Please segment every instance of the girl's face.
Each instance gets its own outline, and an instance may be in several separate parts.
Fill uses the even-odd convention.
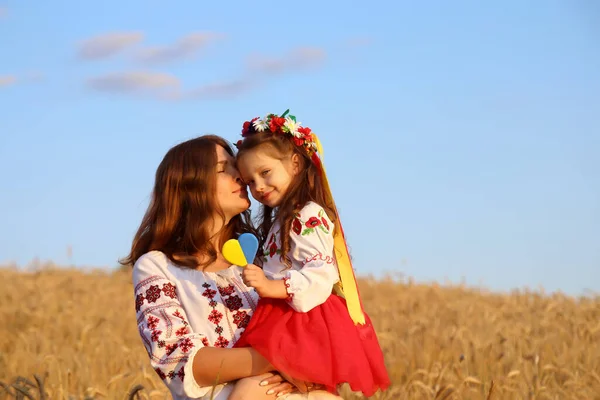
[[[291,183],[293,178],[299,172],[298,157],[297,153],[280,160],[265,152],[264,146],[246,151],[238,158],[237,163],[242,179],[250,188],[252,196],[260,203],[270,207],[274,208],[280,205]]]
[[[216,197],[218,203],[228,220],[248,209],[250,205],[247,190],[241,179],[235,164],[235,159],[222,147],[217,145],[217,162]]]

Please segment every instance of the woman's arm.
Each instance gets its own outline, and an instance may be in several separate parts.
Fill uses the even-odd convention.
[[[193,362],[193,372],[196,382],[201,386],[210,386],[218,383],[222,383],[252,376],[260,375],[273,370],[272,365],[254,349],[249,347],[245,348],[227,348],[205,347],[196,352]]]
[[[210,347],[204,332],[194,331],[190,327],[188,316],[177,294],[177,281],[169,279],[166,267],[166,258],[158,252],[141,257],[134,267],[133,273],[138,331],[148,353],[152,367],[172,393],[193,398],[201,397],[207,394],[216,382],[223,383],[255,375],[260,375],[273,369],[268,362],[254,350],[250,348],[235,349]]]

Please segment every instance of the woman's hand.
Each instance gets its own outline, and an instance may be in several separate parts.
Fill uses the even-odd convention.
[[[270,373],[262,376],[260,376],[264,379],[260,382],[260,386],[263,386],[268,389],[266,393],[268,395],[274,394],[278,397],[294,392],[296,389],[292,384],[282,377],[282,375],[278,373]]]
[[[305,393],[310,392],[316,390],[320,390],[325,389],[323,385],[316,384],[300,380],[295,379],[288,375],[284,373],[279,371],[278,373],[288,382],[301,393]]]

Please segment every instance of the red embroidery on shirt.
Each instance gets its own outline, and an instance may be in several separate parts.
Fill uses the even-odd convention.
[[[176,287],[170,283],[166,283],[165,285],[164,283],[162,290],[166,296],[167,296],[173,299],[177,297],[176,292]]]
[[[178,329],[175,334],[179,337],[186,335],[188,333],[188,329],[187,326],[185,326],[183,327]]]
[[[161,292],[161,291],[158,285],[152,285],[151,287],[146,290],[146,294],[145,296],[146,300],[150,303],[154,303],[160,298]]]
[[[189,334],[188,323],[178,308],[174,313],[169,314],[173,308],[182,306],[177,298],[176,286],[169,282],[163,283],[165,278],[157,276],[151,276],[136,285],[135,302],[139,331],[151,359],[154,363],[164,365],[176,365],[172,370],[166,370],[156,366],[155,370],[159,377],[164,380],[168,378],[172,379],[177,378],[183,380],[185,376],[184,366],[188,356],[180,353],[187,353],[195,346],[192,340],[184,335]],[[177,329],[175,333],[178,340],[166,342],[173,336],[173,327],[181,324],[185,325]],[[177,365],[182,365],[178,370]],[[152,349],[156,350],[155,354]]]
[[[286,287],[286,291],[288,296],[286,299],[287,301],[291,301],[293,298],[294,294],[289,292],[290,287],[289,278],[287,277],[283,279],[285,287]]]
[[[334,262],[334,258],[328,255],[324,255],[320,253],[318,253],[311,257],[310,256],[306,258],[303,262],[303,266],[310,262],[320,260],[318,261],[323,261],[327,264],[333,264]]]

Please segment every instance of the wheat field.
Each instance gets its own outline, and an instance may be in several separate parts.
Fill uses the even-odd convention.
[[[499,294],[457,286],[422,285],[409,282],[400,283],[392,279],[361,279],[360,284],[366,310],[374,321],[386,358],[393,385],[387,392],[375,395],[372,399],[600,399],[600,297],[576,298],[525,291]],[[41,399],[166,399],[170,397],[163,384],[151,368],[136,330],[130,270],[92,271],[46,266],[32,272],[0,267],[0,398]],[[342,394],[345,399],[363,398],[344,390]]]

